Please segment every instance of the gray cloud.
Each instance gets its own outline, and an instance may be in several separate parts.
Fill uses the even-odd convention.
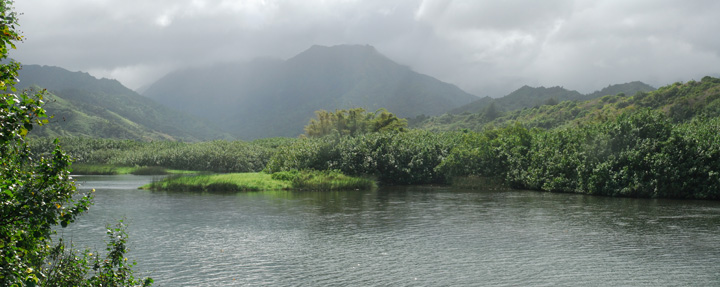
[[[658,86],[720,73],[720,39],[713,34],[720,29],[720,1],[667,1],[657,0],[635,1],[534,1],[516,0],[506,1],[370,0],[364,1],[196,0],[33,0],[16,2],[16,10],[22,13],[21,28],[27,38],[11,56],[24,63],[54,65],[73,70],[83,70],[100,77],[116,78],[133,89],[149,83],[173,69],[225,61],[243,61],[258,57],[289,58],[313,45],[370,44],[389,57],[418,71],[455,84],[476,95],[501,96],[525,84],[552,86],[558,85],[589,93],[611,84],[639,80]]]

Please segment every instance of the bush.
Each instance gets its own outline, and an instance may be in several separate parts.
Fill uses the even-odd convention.
[[[407,132],[391,132],[367,134],[353,137],[347,136],[342,137],[332,136],[315,139],[307,139],[301,140],[290,146],[279,148],[266,167],[266,171],[270,173],[293,170],[331,170],[336,169],[345,174],[356,176],[371,176],[377,178],[382,184],[413,184],[440,183],[445,181],[445,177],[435,171],[435,167],[445,159],[457,138],[451,134],[440,134],[423,131],[411,131]]]

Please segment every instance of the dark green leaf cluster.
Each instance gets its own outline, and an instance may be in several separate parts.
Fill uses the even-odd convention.
[[[306,136],[313,137],[320,137],[330,135],[346,135],[353,136],[368,133],[392,131],[402,131],[407,125],[407,121],[398,117],[384,109],[380,109],[374,113],[368,113],[362,108],[357,108],[346,110],[337,110],[334,112],[330,112],[323,110],[315,111],[317,119],[311,119],[309,123],[304,128]]]
[[[294,169],[339,170],[346,174],[372,176],[385,184],[409,184],[442,183],[457,177],[471,176],[500,179],[511,187],[560,192],[570,192],[612,196],[720,199],[720,118],[697,117],[687,123],[675,123],[672,118],[662,113],[647,109],[640,109],[633,112],[626,112],[612,120],[595,122],[547,130],[527,127],[518,123],[499,128],[488,128],[481,132],[435,133],[415,130],[404,133],[386,133],[298,140],[295,144],[279,148],[266,167],[267,172],[289,171]]]
[[[623,114],[614,120],[583,125],[549,130],[528,130],[519,126],[469,134],[450,154],[445,162],[438,168],[441,172],[454,176],[499,176],[514,187],[539,190],[583,193],[614,196],[720,199],[720,134],[720,118],[698,118],[688,123],[673,124],[670,118],[660,113],[646,110]]]
[[[313,138],[300,140],[293,145],[281,147],[275,153],[266,167],[266,171],[271,172],[285,171],[294,169],[331,170],[335,169],[349,175],[368,175],[376,178],[383,184],[419,184],[444,182],[445,178],[435,171],[435,167],[441,163],[457,140],[457,134],[441,134],[424,131],[414,130],[406,132],[395,132],[367,134],[355,136]]]

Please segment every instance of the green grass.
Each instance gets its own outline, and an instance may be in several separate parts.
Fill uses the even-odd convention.
[[[81,175],[118,175],[123,174],[146,175],[157,175],[180,174],[196,174],[201,172],[196,171],[180,170],[168,169],[161,167],[136,167],[120,166],[105,164],[86,164],[76,163],[71,166],[72,170],[72,174]]]
[[[336,172],[328,172],[306,171],[300,172],[296,171],[272,174],[262,173],[235,173],[191,176],[175,176],[145,185],[141,189],[177,191],[229,192],[246,191],[291,190],[342,190],[371,189],[377,187],[373,180],[347,176]]]
[[[349,176],[345,175],[338,171],[333,170],[327,171],[309,171],[305,170],[301,171],[295,170],[278,172],[272,174],[272,178],[291,182],[293,189],[306,190],[363,190],[372,189],[376,187],[375,181],[369,179]]]
[[[226,174],[220,174],[189,176],[179,176],[171,177],[140,187],[143,189],[159,190],[182,191],[248,191],[279,190],[290,189],[291,185],[290,182],[286,181],[272,179],[271,175],[264,173],[230,173]]]

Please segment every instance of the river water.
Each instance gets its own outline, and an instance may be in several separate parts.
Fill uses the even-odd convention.
[[[60,231],[77,245],[104,250],[105,225],[123,218],[127,224],[131,251],[126,255],[137,262],[138,275],[154,277],[156,286],[689,286],[720,286],[720,202],[614,198],[521,191],[456,190],[445,187],[415,187],[383,188],[373,191],[327,192],[299,192],[281,191],[226,194],[155,192],[135,189],[153,177],[128,176],[76,176],[80,191],[96,188],[95,205],[73,225]]]

